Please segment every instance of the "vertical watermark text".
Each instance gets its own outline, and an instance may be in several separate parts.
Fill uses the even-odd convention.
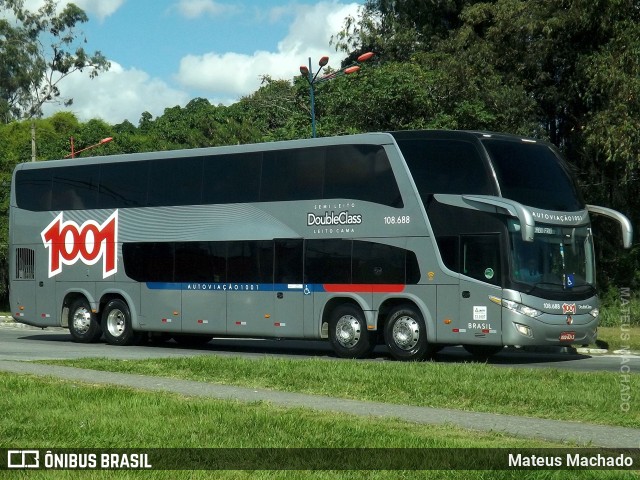
[[[620,300],[621,304],[620,315],[620,333],[621,347],[620,351],[621,355],[620,374],[620,410],[627,413],[630,409],[630,405],[632,396],[631,385],[631,368],[630,364],[631,356],[631,310],[630,306],[631,298],[631,292],[629,287],[622,287],[620,290]]]

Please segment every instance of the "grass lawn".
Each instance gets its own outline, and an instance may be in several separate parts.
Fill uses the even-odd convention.
[[[327,448],[326,454],[331,455],[331,449],[363,448],[503,448],[559,448],[558,453],[567,451],[568,446],[520,439],[493,433],[470,432],[453,427],[415,425],[398,421],[354,417],[343,414],[321,413],[304,409],[284,409],[261,403],[253,404],[185,397],[173,394],[151,393],[126,388],[89,385],[51,379],[0,373],[0,448],[81,449],[131,448],[136,449],[169,448]],[[178,478],[204,478],[242,479],[246,478],[377,479],[436,479],[597,479],[638,478],[629,472],[603,471],[522,471],[513,470],[485,471],[458,471],[454,470],[424,471],[347,470],[339,471],[247,471],[157,471],[132,472],[112,471],[5,471],[1,478],[12,479],[125,478],[169,479]]]
[[[529,369],[497,367],[485,363],[444,364],[433,362],[419,362],[333,361],[321,359],[282,359],[270,358],[252,359],[211,355],[194,357],[136,360],[82,359],[77,360],[43,361],[47,363],[80,367],[90,369],[169,377],[224,384],[333,396],[352,399],[506,414],[634,427],[640,426],[640,397],[632,395],[630,409],[624,411],[620,408],[621,374],[609,372],[579,372],[551,369]],[[631,392],[640,390],[640,376],[631,374],[629,386]]]
[[[602,348],[606,348],[611,352],[622,349],[629,349],[633,352],[640,353],[640,326],[626,327],[623,330],[620,326],[606,327],[598,327],[598,336],[597,345]]]

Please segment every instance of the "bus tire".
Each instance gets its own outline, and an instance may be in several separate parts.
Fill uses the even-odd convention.
[[[469,353],[475,357],[482,359],[486,359],[495,355],[503,350],[504,346],[486,345],[463,345],[463,348]]]
[[[360,308],[354,305],[346,304],[338,307],[332,312],[329,324],[329,339],[336,355],[342,358],[362,358],[368,356],[372,352],[376,345],[375,338],[368,330],[364,314]]]
[[[68,323],[69,331],[74,341],[80,343],[93,343],[98,341],[102,336],[102,330],[96,314],[92,311],[88,302],[85,298],[80,298],[72,303],[69,312],[69,319]]]
[[[102,327],[105,340],[112,345],[132,345],[138,343],[140,335],[135,332],[132,327],[131,314],[128,305],[123,300],[115,298],[109,301],[104,308],[102,315]]]
[[[427,340],[427,336],[425,323],[421,313],[414,307],[410,305],[401,305],[391,310],[385,323],[384,332],[385,341],[391,354],[395,359],[405,361],[416,361],[424,359],[429,353],[431,355],[430,346]]]

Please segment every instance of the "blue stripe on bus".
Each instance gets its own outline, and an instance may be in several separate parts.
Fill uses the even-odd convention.
[[[183,283],[167,282],[146,282],[147,289],[156,290],[171,290],[194,291],[291,291],[297,291],[304,292],[306,288],[307,293],[316,292],[323,292],[325,290],[322,284],[287,284],[255,283],[245,283],[229,282],[221,283],[199,282],[187,282]]]
[[[289,291],[293,292],[297,291],[307,294],[318,292],[369,293],[398,293],[404,291],[406,285],[402,284],[282,284],[260,283],[232,283],[189,282],[180,283],[172,282],[147,282],[146,286],[151,290],[207,291],[257,292],[284,291]]]

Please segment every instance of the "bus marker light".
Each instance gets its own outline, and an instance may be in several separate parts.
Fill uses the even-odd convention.
[[[445,319],[444,320],[444,324],[448,325],[452,323],[451,319],[447,319],[449,318]]]
[[[197,320],[197,323],[200,324],[207,324],[209,323],[208,320],[204,320],[201,319]]]
[[[274,323],[274,326],[279,327],[285,327],[286,325],[286,323],[281,322],[278,322]]]
[[[267,319],[271,318],[271,315],[270,314],[266,314],[263,316]]]
[[[516,323],[514,321],[514,325],[519,333],[523,335],[528,337],[533,338],[533,335],[530,327],[522,324]]]
[[[488,329],[482,329],[482,333],[486,334],[490,333],[490,330]]]
[[[164,318],[160,321],[162,321],[162,323],[171,323],[172,321],[172,319],[168,318]]]
[[[173,313],[174,317],[175,316],[179,315],[179,312],[175,311]]]
[[[374,330],[375,328],[376,327],[372,325],[368,325],[367,328],[369,330]]]
[[[458,328],[453,328],[452,331],[454,333],[459,333],[460,331],[460,329]]]
[[[243,326],[246,326],[246,322],[238,321],[237,322],[236,320],[235,325]]]
[[[19,309],[22,311],[23,311],[25,307],[21,305],[20,307],[19,305]]]

